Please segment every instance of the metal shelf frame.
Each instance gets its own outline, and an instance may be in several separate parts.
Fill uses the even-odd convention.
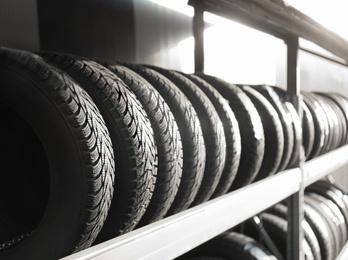
[[[303,218],[303,199],[305,187],[322,178],[334,170],[348,163],[348,145],[305,163],[303,148],[301,149],[296,168],[282,172],[177,214],[138,229],[85,250],[63,258],[64,260],[109,259],[173,259],[229,229],[252,217],[271,206],[285,199],[288,201],[288,246],[287,259],[296,260],[304,260],[304,254],[302,248],[303,231],[301,225]],[[244,24],[284,40],[287,45],[287,89],[289,101],[293,103],[302,119],[300,88],[299,84],[298,51],[302,50],[325,59],[347,66],[348,56],[348,42],[320,25],[310,18],[280,0],[189,0],[188,4],[194,6],[193,31],[195,42],[195,72],[204,72],[204,46],[203,37],[205,26],[203,15],[207,11]],[[336,59],[299,47],[299,38],[304,38],[322,47],[340,58]],[[337,259],[346,259],[348,255],[348,244],[347,244]],[[301,137],[296,141],[302,143]]]

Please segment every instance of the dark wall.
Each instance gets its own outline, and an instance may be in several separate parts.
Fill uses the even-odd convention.
[[[3,46],[31,51],[35,51],[39,50],[39,35],[37,13],[37,4],[36,0],[0,0],[0,45]]]
[[[88,57],[92,57],[113,60],[118,60],[130,62],[134,62],[135,58],[134,14],[133,7],[133,1],[129,0],[38,0],[40,42],[41,50],[60,51]]]

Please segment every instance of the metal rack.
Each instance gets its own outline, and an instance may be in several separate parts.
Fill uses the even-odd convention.
[[[348,145],[305,163],[302,150],[298,159],[296,168],[279,173],[273,176],[255,183],[167,218],[67,257],[62,259],[67,260],[98,259],[172,259],[179,256],[219,234],[231,228],[284,199],[288,199],[289,210],[288,217],[288,251],[287,258],[293,260],[304,259],[302,244],[303,232],[301,226],[303,215],[303,204],[304,188],[347,163]],[[288,47],[287,52],[287,87],[290,100],[301,116],[302,112],[300,106],[301,99],[298,81],[297,58],[299,50],[305,51],[331,61],[347,66],[348,54],[348,42],[290,6],[279,0],[190,0],[189,4],[193,6],[195,11],[193,27],[195,40],[195,71],[204,72],[204,50],[203,35],[204,27],[203,12],[207,11],[244,24],[284,40]],[[306,49],[299,46],[299,38],[303,38],[320,46],[343,59],[335,59]],[[348,252],[347,245],[337,259],[346,259]]]

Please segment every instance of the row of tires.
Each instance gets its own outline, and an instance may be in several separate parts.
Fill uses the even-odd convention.
[[[187,253],[179,258],[184,260],[199,259],[223,260],[234,259],[246,260],[277,259],[286,259],[287,251],[287,210],[286,200],[274,206],[259,214],[259,219],[255,222],[248,221],[237,227],[218,236]],[[305,192],[304,205],[304,219],[302,223],[304,238],[302,245],[306,260],[334,260],[336,258],[347,241],[348,227],[348,197],[345,191],[327,181],[322,180],[306,188]],[[266,236],[270,238],[272,244],[267,243]],[[243,234],[235,232],[242,229]],[[264,235],[264,230],[267,235]]]
[[[1,158],[3,180],[0,185],[2,208],[0,215],[0,258],[17,259],[24,255],[33,259],[53,259],[76,252],[189,208],[297,165],[300,148],[301,123],[298,115],[283,89],[267,86],[237,86],[214,77],[202,74],[187,74],[152,66],[114,63],[51,52],[31,53],[19,50],[0,47],[0,77],[1,81],[0,112],[5,126],[0,130],[2,151]],[[347,143],[347,99],[336,94],[303,93],[303,136],[306,158],[310,159]]]

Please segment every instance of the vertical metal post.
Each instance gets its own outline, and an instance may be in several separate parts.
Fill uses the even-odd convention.
[[[304,185],[302,168],[304,159],[304,152],[301,144],[301,149],[299,157],[297,160],[296,167],[300,168],[302,179],[300,184],[299,191],[288,198],[288,214],[287,218],[288,222],[287,245],[287,260],[304,260],[304,252],[302,246],[302,242],[304,238],[302,223],[304,216],[303,210],[304,192]],[[299,44],[299,39],[295,36],[291,36],[287,41],[287,88],[289,96],[289,100],[298,112],[302,122],[301,95],[300,97],[299,75],[298,56]],[[302,133],[295,141],[302,143]]]
[[[204,9],[202,5],[199,1],[195,1],[194,3],[194,7],[193,28],[193,33],[195,45],[194,48],[195,70],[195,72],[199,72],[203,73],[204,71],[204,31],[205,27],[204,22]]]

